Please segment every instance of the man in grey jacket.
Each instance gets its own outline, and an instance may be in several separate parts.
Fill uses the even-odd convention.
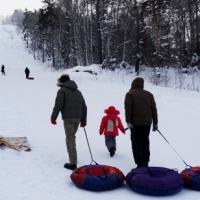
[[[66,144],[69,157],[69,163],[65,163],[64,167],[73,170],[77,168],[77,163],[76,138],[76,133],[78,129],[79,123],[81,127],[85,127],[86,125],[87,113],[87,107],[85,103],[85,101],[75,82],[72,79],[71,81],[69,75],[65,74],[58,79],[58,84],[57,84],[60,88],[57,93],[55,103],[51,117],[51,122],[54,126],[55,125],[57,124],[56,120],[58,116],[59,112],[61,112],[66,136]]]

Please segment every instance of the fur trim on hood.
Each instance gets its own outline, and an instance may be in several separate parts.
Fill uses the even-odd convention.
[[[119,110],[117,110],[114,106],[110,106],[106,109],[105,110],[104,112],[109,115],[119,115],[120,114]]]

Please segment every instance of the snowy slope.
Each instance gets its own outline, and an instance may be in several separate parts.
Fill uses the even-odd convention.
[[[80,200],[84,199],[91,200],[100,200],[111,199],[120,200],[124,199],[129,200],[134,199],[141,200],[155,198],[137,194],[131,191],[125,186],[119,189],[113,191],[97,193],[85,191],[78,189],[71,183],[70,176],[71,172],[63,168],[63,164],[68,160],[63,127],[61,118],[59,117],[57,126],[52,126],[49,121],[57,89],[56,82],[61,73],[69,73],[72,79],[76,81],[86,100],[88,107],[88,125],[86,128],[95,160],[99,163],[106,164],[118,167],[126,174],[135,166],[132,156],[129,131],[126,135],[121,134],[117,139],[117,153],[115,157],[110,158],[106,150],[103,137],[98,135],[99,124],[105,108],[110,105],[115,105],[121,112],[122,121],[124,122],[124,108],[123,103],[125,94],[128,90],[134,75],[119,71],[114,73],[101,71],[95,65],[88,67],[79,67],[65,71],[53,72],[42,63],[34,61],[32,55],[28,53],[20,37],[16,32],[14,26],[0,26],[0,64],[5,64],[7,76],[0,76],[0,89],[1,93],[0,102],[0,135],[9,136],[27,136],[33,149],[31,153],[19,152],[8,149],[0,151],[0,199],[5,200],[40,200],[38,199],[59,200],[67,199],[74,200]],[[196,92],[191,92],[153,86],[149,83],[145,83],[145,88],[153,93],[157,102],[159,117],[159,128],[189,164],[196,166],[200,164],[200,159],[197,153],[199,150],[199,144],[200,94]],[[182,170],[185,166],[174,153],[158,133],[151,133],[151,166],[162,166]],[[77,135],[78,165],[81,166],[90,163],[90,158],[83,130],[79,128]],[[199,193],[194,191],[185,190],[180,193],[169,198],[177,200],[197,200],[199,197]],[[35,77],[35,81],[30,81],[25,79],[24,69],[27,65],[31,71],[31,75]],[[96,71],[98,75],[92,75],[82,71],[91,69]]]

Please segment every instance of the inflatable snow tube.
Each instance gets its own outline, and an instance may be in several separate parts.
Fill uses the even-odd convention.
[[[136,192],[147,195],[158,196],[165,196],[174,194],[180,192],[184,186],[184,183],[182,178],[179,173],[171,169],[160,167],[144,167],[140,168],[137,168],[128,173],[126,177],[126,182],[131,189]]]
[[[185,187],[195,190],[196,190],[200,191],[200,166],[196,167],[194,167],[188,168],[182,171],[181,174],[182,177],[184,181]]]
[[[114,167],[103,165],[87,165],[76,169],[71,175],[71,179],[74,184],[78,187],[86,190],[95,191],[102,191],[115,189],[121,186],[122,186],[123,183],[125,179],[125,177],[122,172],[118,169]]]

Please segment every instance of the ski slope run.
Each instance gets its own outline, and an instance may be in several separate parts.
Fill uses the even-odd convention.
[[[134,193],[125,186],[119,189],[112,191],[97,193],[77,189],[72,183],[70,179],[71,171],[64,169],[63,164],[68,161],[67,151],[65,145],[65,136],[62,121],[60,115],[57,121],[57,126],[52,126],[49,121],[57,90],[56,82],[58,77],[63,73],[69,73],[72,79],[76,81],[85,98],[88,108],[88,124],[86,128],[94,158],[98,163],[110,165],[120,168],[126,175],[135,165],[132,155],[130,139],[130,133],[127,131],[126,135],[121,134],[117,139],[117,154],[112,158],[110,158],[105,146],[103,136],[98,135],[99,124],[105,108],[110,105],[116,106],[121,112],[121,117],[124,124],[124,97],[129,88],[134,75],[120,70],[114,72],[102,71],[95,65],[87,67],[77,67],[69,70],[56,72],[51,70],[47,65],[35,60],[26,48],[21,37],[16,31],[14,26],[0,26],[0,64],[5,64],[7,76],[0,76],[0,135],[7,136],[27,136],[32,147],[32,152],[18,152],[10,149],[0,150],[0,199],[5,200],[36,200],[40,199],[57,200],[62,200],[66,199],[75,200],[100,200],[111,199],[120,200],[124,199],[129,200],[135,199],[139,200],[148,199],[154,199],[154,197],[145,196]],[[196,92],[190,92],[154,86],[149,83],[145,83],[145,88],[154,94],[157,104],[159,119],[159,128],[172,144],[188,163],[195,166],[200,164],[200,159],[198,155],[200,134],[199,133],[200,105],[200,94]],[[160,166],[172,168],[177,168],[179,171],[184,169],[184,165],[161,137],[158,133],[151,133],[151,166]],[[83,130],[79,128],[77,136],[78,165],[81,166],[90,163],[90,157],[86,141]],[[180,193],[169,198],[176,200],[195,200],[199,199],[199,193],[194,191],[185,190]],[[35,80],[25,80],[24,68],[28,66]],[[94,70],[98,75],[94,75],[84,72],[84,70]]]

